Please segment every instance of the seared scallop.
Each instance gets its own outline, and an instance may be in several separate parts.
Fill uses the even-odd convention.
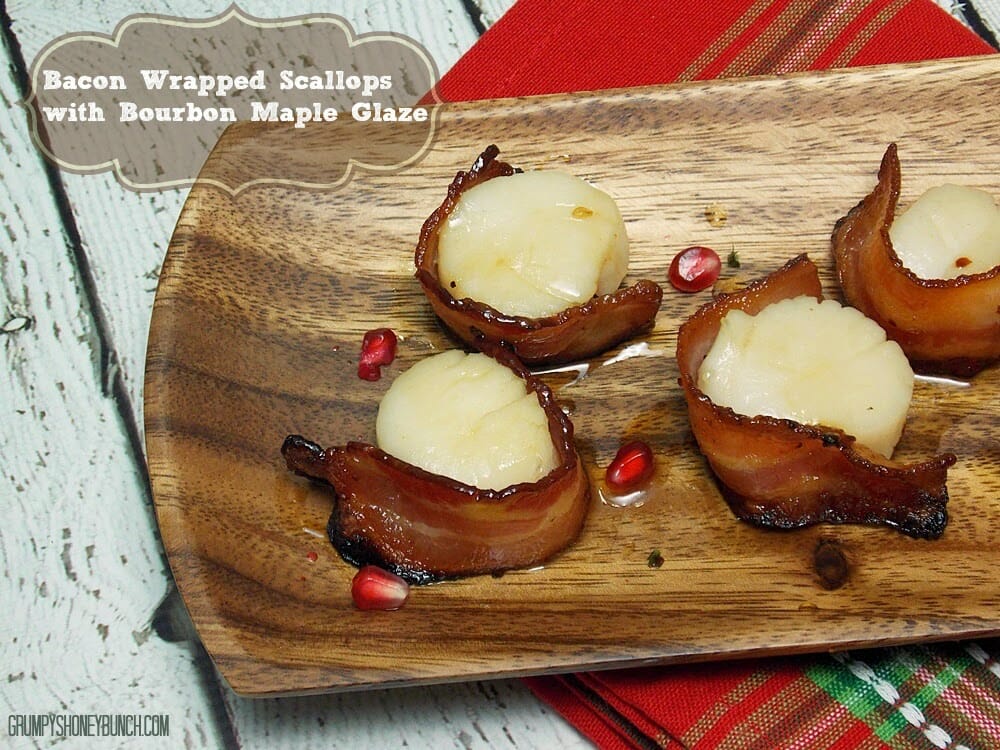
[[[794,420],[799,423],[840,428],[859,442],[889,458],[901,435],[912,395],[913,371],[898,344],[887,340],[884,331],[860,312],[831,300],[820,301],[805,295],[770,304],[754,316],[733,308],[724,317],[718,334],[698,373],[698,387],[715,403],[749,416],[760,415]]]
[[[919,277],[926,279],[946,279],[986,272],[1000,264],[1000,208],[989,193],[975,188],[944,183],[923,193],[905,212],[896,217],[890,229],[892,246],[903,265]]]
[[[464,192],[440,231],[438,265],[439,277],[456,298],[469,298],[485,303],[503,313],[534,318],[546,317],[618,289],[628,270],[628,239],[620,212],[612,197],[576,176],[557,171],[522,172],[485,181]]]
[[[484,354],[450,350],[422,360],[396,378],[380,403],[376,424],[377,442],[382,450],[414,466],[479,488],[499,490],[515,484],[538,481],[558,465],[559,459],[549,431],[547,417],[534,393],[527,391],[524,381],[508,368]]]

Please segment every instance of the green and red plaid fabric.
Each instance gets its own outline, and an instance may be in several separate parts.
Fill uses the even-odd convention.
[[[877,750],[1000,750],[1000,640],[793,658],[610,671],[527,679],[529,687],[602,748],[637,748],[763,750]],[[437,89],[442,99],[453,101],[554,93],[985,54],[996,51],[929,0],[743,0],[721,3],[682,3],[675,0],[632,2],[519,0],[443,78]]]
[[[604,749],[634,748],[762,750],[843,750],[891,748],[895,750],[992,750],[1000,747],[1000,664],[996,657],[1000,642],[952,644],[757,661],[624,670],[527,679],[530,688]]]
[[[902,750],[973,750],[1000,747],[1000,665],[994,656],[1000,642],[953,644],[720,664],[620,670],[554,677],[529,678],[526,682],[537,695],[557,709],[602,748],[638,748],[764,750],[891,748]]]

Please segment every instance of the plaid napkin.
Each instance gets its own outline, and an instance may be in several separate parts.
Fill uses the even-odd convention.
[[[1000,640],[833,655],[610,671],[526,679],[530,688],[601,748],[730,748],[734,750],[828,749],[1000,750]],[[929,0],[739,0],[722,4],[657,0],[635,2],[519,0],[441,80],[438,90],[442,99],[454,101],[567,92],[984,54],[996,51]]]

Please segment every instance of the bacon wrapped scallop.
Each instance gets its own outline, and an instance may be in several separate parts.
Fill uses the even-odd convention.
[[[724,497],[737,518],[772,528],[795,528],[824,522],[888,525],[914,537],[936,538],[943,532],[947,521],[946,471],[956,460],[950,453],[917,463],[901,464],[888,457],[901,431],[913,376],[896,345],[866,328],[859,313],[823,300],[816,266],[803,254],[769,276],[740,291],[719,297],[701,308],[680,328],[677,349],[680,377],[695,438],[719,482]],[[773,311],[771,329],[757,327],[757,317]],[[849,432],[833,423],[846,413],[853,417]],[[802,362],[803,350],[829,360]],[[710,391],[736,406],[718,403],[705,392]],[[858,364],[879,371],[865,375],[856,370]],[[863,444],[855,433],[864,433],[870,445]],[[761,394],[763,402],[743,398]],[[819,393],[820,403],[810,399]]]
[[[448,351],[423,360],[396,378],[380,405],[376,429],[379,446],[354,442],[325,450],[297,434],[287,437],[281,450],[291,471],[331,484],[337,497],[328,525],[328,537],[344,559],[356,565],[374,564],[416,583],[536,566],[566,547],[579,533],[590,505],[589,479],[574,446],[572,424],[555,401],[549,388],[507,351],[498,348],[487,354]]]
[[[415,254],[416,275],[437,317],[466,344],[476,346],[479,339],[507,343],[526,364],[561,363],[595,356],[652,324],[662,300],[662,288],[647,279],[620,290],[628,265],[628,241],[618,208],[610,197],[579,178],[557,171],[522,172],[497,159],[499,150],[491,144],[468,170],[457,173],[443,202],[422,226]]]
[[[899,220],[907,220],[901,231],[893,223],[902,180],[895,143],[890,145],[883,156],[875,189],[836,224],[832,238],[833,254],[845,299],[881,325],[892,340],[897,341],[918,371],[971,376],[1000,358],[1000,211],[989,196],[950,185],[929,194],[924,208],[914,207]]]

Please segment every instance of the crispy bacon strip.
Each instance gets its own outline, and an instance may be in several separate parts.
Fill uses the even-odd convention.
[[[329,539],[345,560],[356,565],[375,564],[416,583],[529,567],[543,562],[572,542],[582,527],[589,507],[590,489],[587,475],[574,446],[572,425],[542,381],[534,377],[512,355],[501,351],[490,353],[525,379],[528,390],[536,394],[548,418],[550,434],[557,449],[559,465],[539,481],[514,485],[501,490],[479,489],[424,470],[397,459],[372,445],[353,442],[326,450],[297,434],[287,437],[281,449],[289,470],[331,484],[336,492],[336,503],[328,524]]]
[[[949,453],[918,463],[906,465],[884,459],[839,429],[762,416],[745,416],[713,403],[697,386],[697,373],[718,333],[723,317],[731,309],[741,309],[752,316],[775,301],[802,295],[821,298],[821,286],[815,265],[803,254],[773,274],[736,293],[724,295],[702,307],[680,328],[677,349],[680,376],[694,436],[718,479],[726,501],[738,518],[765,527],[794,528],[824,522],[888,525],[914,537],[935,538],[941,535],[947,522],[946,470],[957,460]]]
[[[895,144],[891,144],[883,156],[875,189],[836,224],[832,238],[833,252],[839,278],[846,300],[882,326],[890,338],[898,342],[916,370],[970,376],[1000,358],[1000,265],[986,272],[949,279],[922,279],[905,268],[893,249],[889,233],[899,195],[901,182],[900,167]]]
[[[513,348],[521,360],[529,364],[555,364],[584,359],[602,352],[652,324],[661,304],[662,288],[647,279],[609,295],[598,296],[583,305],[571,307],[554,315],[538,318],[507,315],[484,303],[465,298],[457,299],[439,282],[437,265],[439,233],[463,192],[486,180],[514,174],[518,170],[497,158],[500,150],[492,144],[477,159],[468,172],[459,172],[449,187],[446,199],[428,218],[422,227],[415,253],[416,275],[436,315],[466,344],[476,346],[480,337],[495,342],[505,342]]]

